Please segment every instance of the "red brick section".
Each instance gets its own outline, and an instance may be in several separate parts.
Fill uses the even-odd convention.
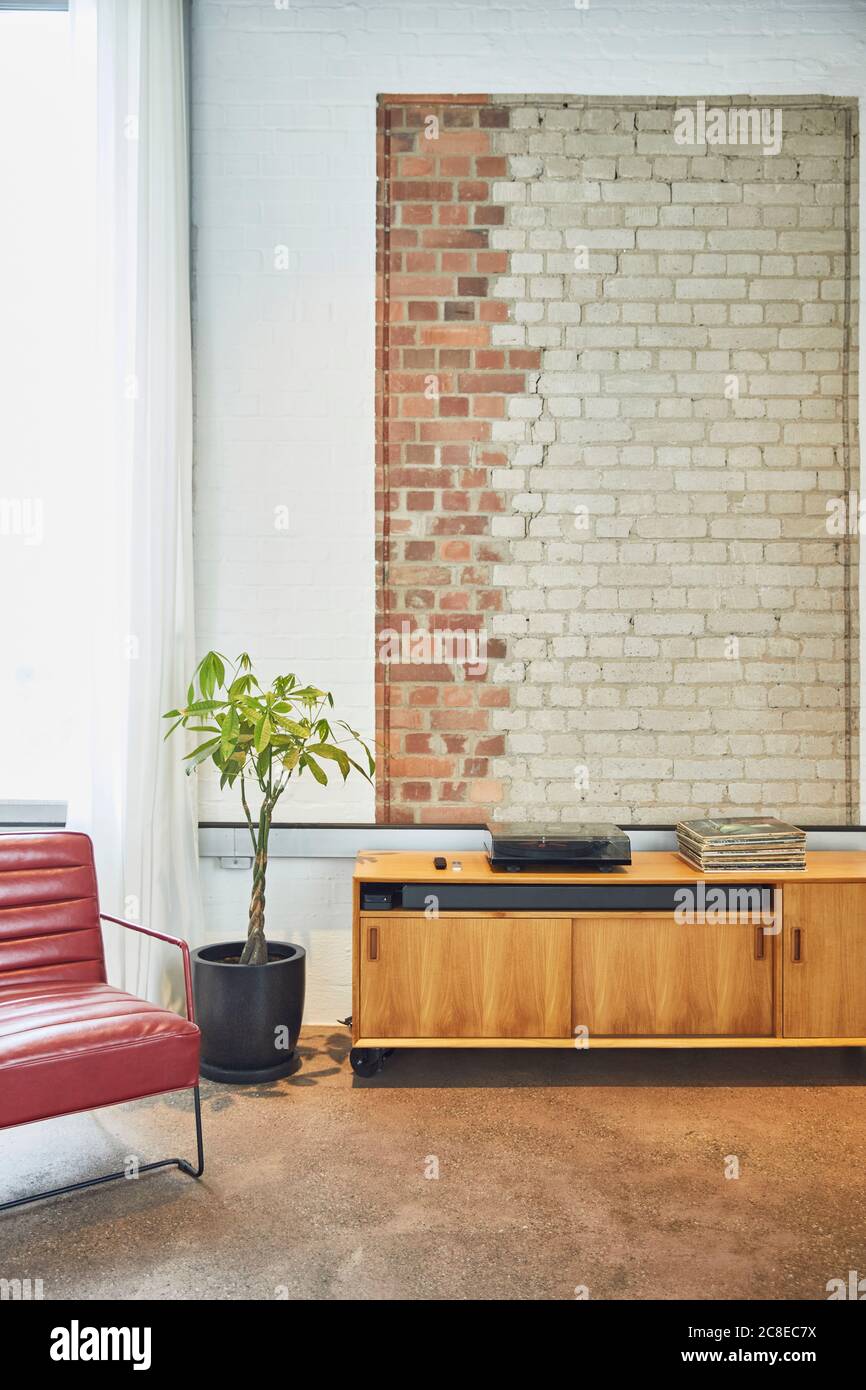
[[[491,442],[491,421],[506,418],[508,396],[525,393],[527,373],[540,367],[540,351],[497,347],[490,342],[492,325],[508,321],[507,303],[488,296],[495,277],[507,272],[507,252],[489,249],[490,229],[503,224],[505,208],[491,204],[491,182],[507,177],[506,159],[492,152],[492,133],[509,125],[510,112],[484,97],[411,97],[380,97],[378,141],[377,320],[377,640],[387,631],[483,628],[502,605],[502,594],[492,583],[493,565],[507,558],[491,535],[491,516],[506,510],[506,498],[490,485],[491,470],[507,462],[502,449]],[[488,671],[474,677],[457,666],[377,663],[378,819],[405,822],[483,822],[501,798],[502,788],[491,772],[491,760],[504,752],[504,736],[491,730],[492,711],[508,704],[507,689],[492,684],[492,665],[505,655],[504,643],[487,637]]]

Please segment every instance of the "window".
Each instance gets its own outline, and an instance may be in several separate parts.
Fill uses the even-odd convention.
[[[72,68],[68,13],[58,7],[0,7],[0,352],[0,717],[4,747],[0,777],[0,799],[64,798],[68,794],[66,756],[74,741],[75,708],[65,694],[75,684],[76,652],[83,626],[69,582],[77,564],[75,516],[87,489],[86,464],[75,449],[75,365],[86,335],[74,295],[80,291],[72,213],[75,203],[74,124],[71,120]]]

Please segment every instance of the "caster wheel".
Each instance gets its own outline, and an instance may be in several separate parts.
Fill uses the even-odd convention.
[[[358,1077],[369,1078],[374,1076],[383,1069],[385,1053],[382,1049],[374,1048],[353,1048],[350,1052],[349,1059],[353,1071]]]

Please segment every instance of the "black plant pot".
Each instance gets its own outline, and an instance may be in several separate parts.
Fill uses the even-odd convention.
[[[238,941],[204,946],[191,951],[196,1019],[202,1034],[201,1075],[211,1080],[240,1084],[268,1082],[289,1075],[301,1065],[295,1051],[302,1020],[305,991],[305,949],[293,944],[268,942],[269,960],[266,965],[239,965],[230,961],[239,957],[245,943]]]

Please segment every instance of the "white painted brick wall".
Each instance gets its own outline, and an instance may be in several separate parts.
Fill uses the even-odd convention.
[[[506,747],[490,768],[503,785],[500,820],[655,822],[672,780],[679,815],[768,812],[805,823],[837,823],[847,815],[845,671],[848,659],[847,556],[825,529],[826,507],[850,487],[840,464],[845,456],[842,282],[849,199],[843,176],[852,103],[837,98],[777,96],[776,153],[764,160],[755,145],[676,143],[676,99],[503,97],[509,124],[492,135],[492,150],[506,160],[512,181],[493,184],[492,200],[505,206],[504,226],[490,230],[490,245],[508,256],[490,292],[508,303],[509,324],[522,346],[541,349],[540,369],[491,429],[514,463],[499,470],[516,527],[492,576],[503,592],[490,632],[507,640],[506,659],[493,678],[510,687],[510,703],[493,715]],[[628,326],[628,344],[618,351],[599,350],[594,334],[598,324]],[[688,226],[689,250],[664,251],[657,230]],[[590,186],[580,180],[602,141],[610,159]],[[613,253],[587,244],[600,227],[622,245]],[[738,716],[764,706],[764,723],[743,734]],[[682,345],[670,350],[664,325],[670,320],[685,326]],[[670,163],[688,165],[689,183],[669,182]],[[546,637],[529,627],[541,604],[548,622]],[[601,726],[591,698],[604,694],[608,722]],[[529,696],[531,732],[513,713]],[[752,254],[754,232],[773,254]],[[657,153],[639,156],[648,129]],[[674,708],[680,724],[665,728],[663,715]],[[577,419],[582,443],[568,454]],[[686,700],[696,714],[689,727],[681,708]],[[857,477],[856,440],[851,443],[852,479]],[[815,608],[824,620],[816,639]]]
[[[233,653],[245,646],[271,670],[290,668],[332,687],[346,716],[368,731],[373,727],[373,521],[374,130],[376,93],[386,91],[572,92],[586,94],[863,94],[866,18],[861,0],[746,0],[742,3],[591,0],[587,11],[566,0],[375,3],[224,3],[196,0],[193,6],[193,218],[195,225],[196,448],[198,643]],[[346,792],[285,800],[286,819],[372,819],[372,795],[350,783]],[[348,956],[328,951],[321,956],[310,1022],[326,1022],[348,1010]],[[236,806],[202,784],[202,818],[235,819]],[[630,346],[619,325],[596,326],[594,344],[601,352]],[[349,933],[344,908],[334,903],[330,920],[313,931]],[[290,916],[289,884],[271,891],[274,911]],[[274,508],[289,505],[289,531],[274,529]],[[599,134],[597,178],[609,178],[604,140]],[[690,249],[668,228],[664,253]],[[275,269],[275,247],[287,247],[288,269]],[[581,420],[568,419],[567,438],[580,442]],[[238,900],[239,886],[227,887],[212,900]],[[667,343],[673,351],[683,342],[673,321]],[[649,131],[641,155],[653,154]]]

